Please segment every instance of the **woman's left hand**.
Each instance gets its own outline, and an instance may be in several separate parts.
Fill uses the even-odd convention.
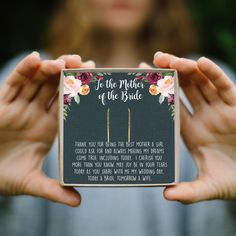
[[[159,52],[154,55],[154,65],[161,68],[170,68],[178,70],[180,85],[184,92],[192,107],[193,111],[191,113],[186,106],[181,101],[180,112],[181,133],[185,143],[193,157],[196,163],[198,170],[198,175],[194,181],[190,182],[182,182],[178,183],[174,186],[167,187],[164,192],[165,199],[180,201],[186,203],[192,203],[204,200],[217,199],[223,199],[236,200],[236,86],[224,72],[217,65],[207,58],[203,57],[197,61],[176,57],[169,54]]]

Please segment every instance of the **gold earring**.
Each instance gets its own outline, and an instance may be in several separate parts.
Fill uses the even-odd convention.
[[[107,117],[106,115],[107,121],[107,141],[109,144],[110,140],[110,108],[108,108],[107,111]]]
[[[129,107],[128,109],[128,142],[130,142],[131,138],[131,111]]]

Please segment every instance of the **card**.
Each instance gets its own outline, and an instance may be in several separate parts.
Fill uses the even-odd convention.
[[[177,71],[168,69],[66,69],[61,72],[59,103],[59,165],[60,183],[64,186],[116,186],[120,187],[137,186],[162,186],[175,184],[178,180],[179,167],[178,162],[179,122],[179,103]]]

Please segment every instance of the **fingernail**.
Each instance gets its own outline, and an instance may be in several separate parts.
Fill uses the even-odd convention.
[[[157,51],[154,55],[154,57],[158,57],[162,52],[161,51]]]
[[[30,54],[33,55],[40,57],[40,55],[38,51],[34,51]]]
[[[71,55],[71,56],[81,61],[81,57],[79,55],[75,54]]]
[[[91,63],[95,64],[96,63],[92,60],[88,60],[87,63]]]
[[[62,65],[63,66],[65,66],[65,61],[62,59],[57,59],[56,61]]]
[[[145,66],[145,63],[144,62],[140,62],[139,65],[139,67],[141,67]]]
[[[207,57],[203,56],[198,59],[200,60],[209,60]]]
[[[70,196],[68,199],[72,204],[77,206],[81,204],[81,198],[79,197],[74,196]]]
[[[140,68],[149,69],[152,67],[145,62],[141,62],[139,65]]]
[[[96,66],[94,61],[93,60],[89,60],[85,63],[90,67],[95,67]]]
[[[169,188],[164,191],[168,192],[168,194],[172,194],[171,195],[176,193],[176,189],[174,188]]]

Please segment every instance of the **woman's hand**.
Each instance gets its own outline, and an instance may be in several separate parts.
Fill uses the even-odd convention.
[[[19,63],[0,89],[0,187],[0,195],[20,195],[24,194],[42,197],[54,201],[66,204],[72,206],[76,206],[80,204],[80,195],[72,188],[64,188],[59,185],[58,181],[47,177],[42,170],[42,166],[46,155],[51,147],[57,132],[58,96],[57,98],[60,71],[64,68],[87,67],[93,66],[90,62],[82,64],[80,57],[75,55],[69,56],[63,56],[57,60],[47,60],[41,61],[39,54],[35,52],[25,58]]]
[[[169,200],[177,200],[186,203],[191,203],[204,200],[217,199],[227,199],[236,200],[236,86],[219,67],[210,60],[203,57],[196,61],[180,58],[165,53],[157,52],[154,57],[154,63],[156,67],[177,69],[179,76],[180,84],[193,109],[191,113],[181,101],[180,113],[181,131],[184,140],[196,163],[198,170],[198,175],[194,181],[190,182],[183,182],[165,189],[164,194],[165,198]]]

